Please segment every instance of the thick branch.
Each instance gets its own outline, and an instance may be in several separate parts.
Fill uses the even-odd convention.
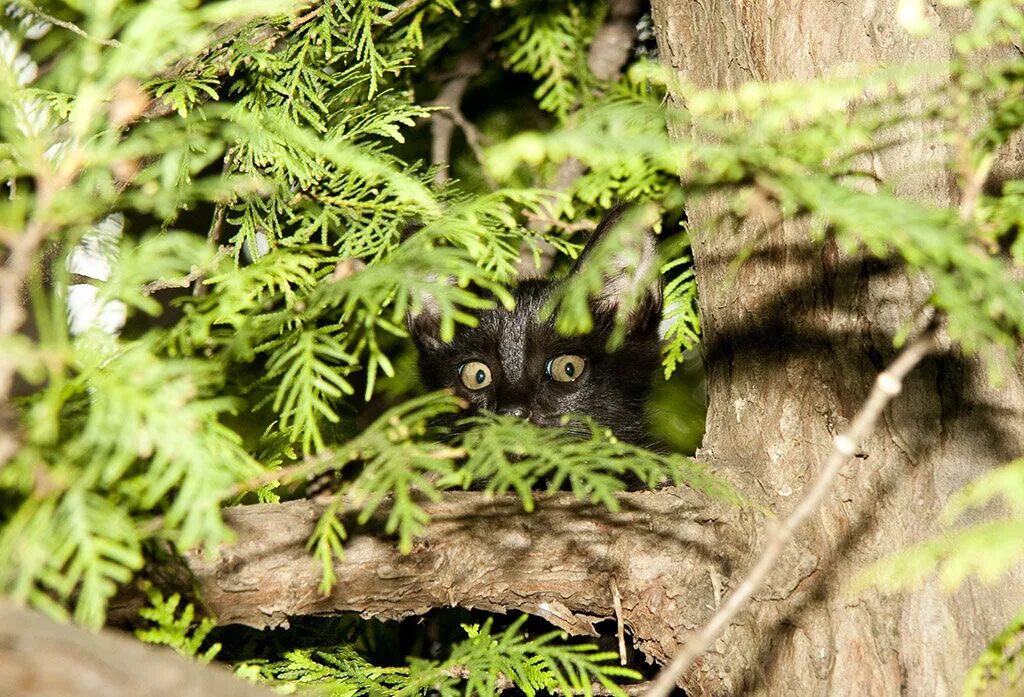
[[[621,595],[621,616],[637,647],[654,660],[664,661],[673,655],[690,629],[703,623],[715,609],[715,577],[727,577],[734,566],[745,563],[760,534],[760,516],[750,510],[726,506],[683,488],[621,495],[622,511],[612,514],[561,494],[542,501],[534,513],[524,513],[516,499],[489,500],[481,493],[455,493],[428,507],[432,522],[411,553],[403,557],[382,530],[386,510],[366,527],[351,526],[344,559],[336,563],[338,582],[328,597],[319,593],[320,571],[305,547],[323,507],[308,501],[229,508],[224,514],[239,538],[212,560],[197,551],[185,557],[206,608],[222,623],[237,623],[257,627],[285,625],[292,616],[354,611],[368,617],[396,619],[439,607],[458,606],[501,612],[518,610],[542,617],[573,634],[594,634],[595,620],[616,617],[612,582]],[[786,570],[803,567],[796,559]]]
[[[0,602],[0,689],[4,697],[110,697],[114,695],[146,695],[152,697],[268,697],[276,693],[238,680],[223,669],[199,664],[181,657],[169,650],[146,645],[130,637],[107,631],[95,634],[74,626],[58,624],[40,614],[5,602]]]

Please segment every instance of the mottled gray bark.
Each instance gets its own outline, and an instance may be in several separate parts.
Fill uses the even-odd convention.
[[[845,582],[866,564],[937,532],[936,516],[951,493],[971,479],[1024,452],[1024,387],[1018,366],[1007,366],[1004,387],[993,389],[980,362],[949,350],[919,367],[810,526],[800,540],[817,562],[808,572],[793,570],[792,592],[753,607],[754,618],[726,633],[706,661],[730,669],[715,676],[695,672],[686,683],[707,694],[932,696],[959,694],[964,673],[990,637],[1024,603],[1024,573],[1011,574],[995,588],[971,582],[947,595],[932,581],[906,594],[850,593]],[[740,469],[760,482],[771,507],[785,512],[818,471],[836,432],[841,432],[867,394],[875,374],[893,354],[892,337],[928,296],[927,282],[880,263],[844,256],[831,246],[811,246],[805,225],[790,222],[768,228],[750,222],[737,230],[712,230],[723,201],[711,199],[687,211],[692,226],[710,401],[701,458],[719,467]],[[798,0],[782,3],[759,0],[653,0],[654,20],[663,61],[684,79],[703,87],[731,89],[747,81],[799,80],[850,73],[854,65],[947,59],[950,37],[966,25],[960,9],[932,8],[939,29],[922,40],[910,40],[895,21],[896,0]],[[943,165],[950,154],[907,125],[905,143],[865,158],[863,165],[901,194],[942,203],[956,203],[957,187]],[[999,171],[1021,172],[1022,149],[1006,151]],[[754,245],[750,260],[733,276],[728,265],[745,245]]]
[[[274,692],[237,679],[222,667],[205,666],[181,657],[169,649],[143,644],[132,637],[109,631],[93,633],[76,626],[59,624],[36,612],[15,606],[8,601],[0,601],[0,695],[10,697],[271,697]]]

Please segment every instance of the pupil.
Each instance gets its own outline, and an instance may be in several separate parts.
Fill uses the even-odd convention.
[[[483,369],[479,369],[475,375],[476,382],[481,385],[485,381],[486,377],[485,371]]]
[[[564,370],[567,376],[571,377],[574,375],[575,371],[574,367],[571,363],[567,363]]]

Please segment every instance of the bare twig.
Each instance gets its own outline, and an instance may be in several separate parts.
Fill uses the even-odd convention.
[[[216,255],[205,267],[193,266],[189,274],[183,277],[175,279],[162,279],[154,281],[144,285],[141,290],[143,295],[148,296],[161,290],[176,288],[184,288],[203,278],[206,273],[209,269],[214,267],[226,256],[232,251],[231,247],[222,245],[218,250]]]
[[[959,209],[960,220],[965,223],[970,221],[974,214],[978,199],[983,191],[984,186],[995,160],[995,155],[990,153],[983,158],[976,169],[970,169],[969,163],[963,173],[963,189]]]
[[[624,631],[624,623],[622,613],[621,595],[616,582],[613,577],[610,583],[617,628],[617,637],[620,665],[627,666],[627,660]]]
[[[588,51],[587,62],[588,68],[600,81],[616,80],[628,60],[630,50],[636,39],[636,19],[640,12],[640,0],[608,0],[609,10],[604,23],[597,31]],[[534,242],[542,252],[537,266],[534,261],[534,245],[526,242],[521,247],[517,269],[519,277],[546,276],[553,266],[556,253],[555,248],[541,238]],[[550,188],[557,192],[565,191],[586,172],[586,165],[573,157],[562,163]],[[533,231],[539,233],[551,227],[547,220],[537,218],[530,221],[529,228]],[[549,203],[554,203],[556,199],[552,198]]]
[[[390,12],[385,14],[381,18],[384,23],[390,24],[402,17],[406,14],[416,9],[427,0],[406,0]]]
[[[196,266],[193,266],[191,272],[185,276],[175,279],[163,279],[151,282],[143,286],[141,290],[142,295],[147,296],[162,290],[177,288],[184,288],[189,286],[203,276],[203,271]]]
[[[121,43],[114,39],[102,39],[91,36],[85,31],[73,23],[57,18],[47,13],[38,7],[30,0],[15,0],[16,4],[20,5],[41,19],[49,23],[62,28],[88,40],[105,45],[116,47],[121,46]]]
[[[216,203],[213,218],[207,236],[208,243],[219,244],[222,232],[226,214],[226,204],[220,203]],[[203,282],[205,274],[201,273],[192,280],[192,296],[204,296],[207,292],[207,287]]]
[[[694,660],[706,650],[759,589],[798,527],[820,506],[838,473],[857,451],[861,443],[872,433],[877,422],[889,402],[901,392],[903,379],[921,360],[937,348],[937,323],[933,321],[914,341],[907,345],[891,365],[877,376],[870,394],[846,432],[835,437],[832,450],[818,478],[792,511],[773,531],[751,570],[696,636],[686,643],[671,661],[661,669],[646,696],[651,697],[666,697],[675,689],[677,681],[690,667]]]
[[[450,113],[449,116],[462,131],[468,146],[479,163],[483,164],[484,160],[483,146],[484,147],[490,144],[488,139],[479,129],[475,124],[470,121],[462,114],[459,109]],[[489,185],[496,188],[496,184],[485,169],[482,173]]]
[[[591,232],[595,230],[597,225],[594,221],[585,219],[575,223],[566,222],[549,216],[545,216],[527,211],[523,213],[531,226],[550,227],[557,227],[569,233],[574,233],[582,231],[587,232]]]
[[[627,62],[636,37],[636,21],[641,9],[639,0],[610,0],[608,14],[603,24],[596,33],[588,51],[587,64],[591,72],[600,80],[604,81],[616,79]]]
[[[484,38],[478,42],[474,48],[460,56],[450,77],[431,104],[439,109],[431,114],[431,163],[438,167],[435,176],[435,183],[441,185],[448,181],[452,139],[456,126],[462,129],[468,145],[478,160],[482,162],[482,154],[481,143],[483,136],[475,126],[465,118],[461,111],[461,102],[472,78],[482,71],[484,58],[491,47],[493,32],[486,32]]]
[[[213,245],[220,245],[228,204],[224,202],[217,202],[215,206],[214,214],[207,235],[207,242]],[[234,148],[229,148],[225,154],[222,164],[222,177],[227,175],[231,168],[235,152]],[[208,287],[202,283],[203,277],[195,278],[192,290],[193,296],[205,296]]]
[[[319,4],[316,8],[299,17],[289,25],[289,30],[293,30],[319,16],[324,6]]]
[[[33,269],[33,262],[37,251],[54,229],[54,223],[47,218],[54,198],[77,174],[77,153],[69,153],[55,170],[50,162],[39,163],[35,180],[36,190],[35,211],[22,232],[0,229],[0,238],[8,248],[6,260],[0,268],[0,337],[13,335],[21,328],[28,316],[21,297],[22,290]],[[9,401],[14,382],[16,368],[13,358],[0,356],[0,469],[10,460],[19,448],[14,430],[16,420]]]

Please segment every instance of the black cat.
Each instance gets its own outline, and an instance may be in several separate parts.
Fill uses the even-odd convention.
[[[638,444],[646,440],[645,408],[653,376],[659,364],[658,326],[661,314],[660,280],[656,278],[641,290],[635,286],[649,277],[656,258],[654,236],[647,232],[632,239],[632,255],[617,255],[612,272],[604,277],[602,289],[590,303],[595,328],[582,336],[561,336],[554,327],[554,318],[541,319],[541,313],[558,284],[567,282],[590,262],[593,249],[624,215],[621,206],[605,216],[567,278],[552,280],[523,280],[511,290],[516,306],[510,311],[501,307],[477,313],[479,324],[475,327],[460,326],[451,342],[442,342],[439,337],[439,316],[428,298],[423,311],[408,318],[410,332],[419,350],[419,369],[423,383],[430,389],[450,388],[467,400],[473,410],[485,409],[496,413],[524,417],[543,427],[560,425],[563,414],[583,414],[610,428],[619,439]],[[641,297],[627,319],[625,340],[613,351],[606,349],[614,326],[614,316],[623,300],[636,292]]]

